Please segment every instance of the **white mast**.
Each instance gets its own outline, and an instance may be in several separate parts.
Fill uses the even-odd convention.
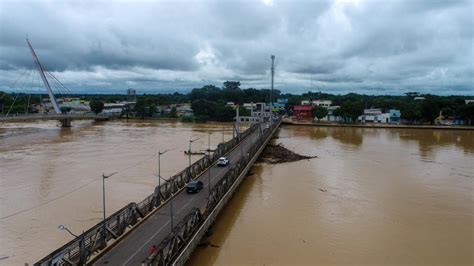
[[[29,41],[27,37],[26,40],[34,60],[35,64],[40,75],[46,88],[52,104],[56,113],[58,114],[62,113],[57,102],[49,83],[44,73],[44,69],[39,60],[30,42]]]

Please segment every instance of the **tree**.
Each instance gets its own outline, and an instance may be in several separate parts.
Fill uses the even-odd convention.
[[[173,118],[177,118],[177,111],[176,107],[172,107],[170,113],[170,117]]]
[[[474,104],[472,103],[468,104],[465,104],[459,107],[457,113],[461,119],[467,120],[466,121],[468,125],[473,125],[474,121]]]
[[[319,106],[317,106],[312,109],[312,116],[315,118],[317,118],[319,124],[321,118],[322,118],[328,115],[328,111],[325,107]]]
[[[421,108],[421,114],[423,119],[431,124],[433,124],[434,123],[434,119],[438,116],[441,108],[440,107],[440,103],[435,98],[431,97],[427,97],[422,103]]]
[[[216,112],[216,103],[212,101],[209,101],[205,99],[200,99],[192,102],[191,107],[193,111],[196,116],[203,116],[214,117],[214,116]]]
[[[225,83],[224,81],[223,94],[223,99],[226,101],[231,101],[235,103],[242,104],[246,99],[246,95],[240,88],[240,82],[238,81],[226,81]]]
[[[240,106],[239,109],[239,115],[242,116],[249,116],[251,115],[251,111],[246,108],[242,106]]]
[[[135,116],[141,117],[143,119],[145,118],[146,112],[146,104],[144,99],[143,98],[139,98],[135,104],[134,111],[135,109]]]
[[[347,118],[350,118],[352,121],[352,123],[356,123],[358,119],[359,116],[363,114],[364,107],[364,103],[362,101],[358,100],[353,101],[349,100],[348,100],[341,104],[341,106],[336,113],[342,116],[343,117],[345,122],[347,122]]]
[[[104,103],[103,102],[95,98],[91,100],[89,106],[90,104],[90,110],[96,114],[101,113],[104,107]]]
[[[416,121],[417,121],[421,120],[422,116],[421,115],[421,109],[420,105],[414,102],[404,105],[401,111],[401,118],[405,120],[409,121],[409,123],[413,123]]]

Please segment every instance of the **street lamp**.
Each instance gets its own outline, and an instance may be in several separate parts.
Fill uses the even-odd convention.
[[[113,173],[107,176],[106,176],[104,172],[102,176],[103,190],[103,243],[105,246],[106,242],[106,213],[105,196],[105,179],[111,176],[116,173]]]
[[[161,170],[160,161],[161,155],[163,155],[170,150],[166,150],[163,152],[159,151],[158,154],[158,172],[159,188],[161,185],[161,181],[160,168]]]
[[[173,193],[171,189],[170,204],[170,210],[171,226],[171,231],[172,231],[174,226],[173,217]],[[160,176],[159,175],[159,179],[162,179],[167,182],[173,182],[171,183],[174,187],[175,185],[175,181],[172,179],[171,178],[165,179]]]
[[[67,231],[69,234],[77,238],[78,236],[70,231],[66,226],[61,224],[61,225],[58,226],[58,229]]]
[[[212,163],[211,161],[211,166],[208,171],[208,183],[209,189],[208,187],[209,193],[209,200],[211,196],[211,175]],[[212,133],[209,130],[208,135],[208,157],[210,162],[210,151],[211,153],[210,146],[210,137]]]
[[[86,265],[86,259],[85,242],[85,238],[84,231],[82,231],[80,242],[79,255],[80,256],[79,261],[79,265]],[[79,238],[79,236],[73,233],[65,226],[61,224],[61,225],[58,226],[58,229],[62,230],[66,230],[68,233],[76,238]]]
[[[190,136],[189,144],[189,148],[188,152],[189,158],[189,166],[191,166],[191,146],[192,142],[196,141],[201,138],[191,139],[191,138]]]
[[[222,130],[222,143],[226,142],[225,141],[224,134],[225,128],[223,125]]]

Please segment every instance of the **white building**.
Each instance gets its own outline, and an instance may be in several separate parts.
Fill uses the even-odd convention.
[[[328,113],[329,114],[325,117],[321,119],[321,121],[336,122],[343,122],[343,118],[339,116],[335,116],[334,113],[335,110],[341,107],[339,106],[329,106],[328,108],[327,106]]]
[[[322,106],[327,108],[327,107],[331,106],[332,102],[331,100],[321,100],[317,99],[319,100],[313,100],[310,102],[309,100],[305,100],[301,101],[301,105],[307,105],[318,106]]]

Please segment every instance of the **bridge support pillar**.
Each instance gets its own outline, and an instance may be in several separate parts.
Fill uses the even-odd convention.
[[[61,127],[65,128],[70,127],[71,127],[71,123],[72,119],[70,118],[66,118],[58,120],[61,122]]]

